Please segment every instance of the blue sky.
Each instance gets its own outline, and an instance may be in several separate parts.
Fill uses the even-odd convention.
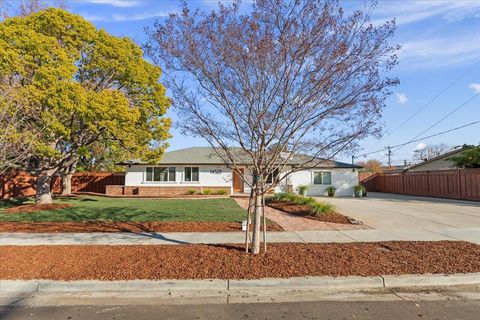
[[[370,138],[361,142],[363,149],[359,154],[375,151],[389,145],[397,145],[410,140],[445,116],[480,91],[480,0],[430,1],[379,0],[379,6],[373,14],[375,24],[396,18],[398,28],[394,41],[402,46],[399,64],[392,73],[400,79],[400,85],[394,89],[395,94],[390,97],[383,115],[385,136],[380,140]],[[152,26],[156,19],[162,20],[171,12],[178,10],[178,2],[166,0],[71,0],[67,2],[70,10],[83,16],[98,26],[117,36],[128,36],[140,45],[146,40],[144,27]],[[431,144],[444,143],[455,145],[480,143],[480,123],[467,128],[414,143],[394,151],[392,158],[395,164],[400,164],[405,159],[410,160],[413,152],[419,143]],[[477,97],[421,136],[425,136],[463,125],[480,119],[480,96]],[[206,145],[202,140],[182,136],[179,132],[173,130],[173,137],[170,141],[171,149],[177,149],[193,145]],[[205,10],[215,9],[218,1],[212,0],[188,1],[193,5]],[[449,86],[452,86],[395,132],[388,134]],[[364,1],[341,1],[348,8],[363,7]],[[367,158],[382,158],[385,152],[381,151]],[[350,155],[346,155],[339,160],[350,161]],[[169,110],[169,114],[175,122],[175,114]],[[244,1],[245,8],[250,5],[248,1]]]

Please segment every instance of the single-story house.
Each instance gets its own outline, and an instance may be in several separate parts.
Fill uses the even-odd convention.
[[[125,186],[107,186],[107,195],[167,196],[186,194],[196,192],[202,192],[207,189],[214,193],[220,191],[229,194],[246,193],[250,191],[247,184],[241,179],[240,174],[224,163],[211,147],[192,147],[165,153],[159,163],[154,165],[135,160],[119,163],[126,166]],[[324,160],[318,166],[294,172],[276,186],[275,192],[288,191],[297,191],[299,186],[304,185],[308,187],[307,195],[324,195],[326,187],[333,186],[337,189],[336,195],[351,196],[353,192],[353,188],[358,182],[356,170],[362,167],[336,161]],[[300,156],[295,155],[289,160],[287,171],[301,163]],[[246,160],[242,165],[238,165],[240,171],[249,166]]]
[[[455,165],[449,158],[453,156],[461,154],[466,149],[463,147],[458,148],[438,156],[413,165],[403,170],[408,172],[425,171],[449,170],[458,169]]]

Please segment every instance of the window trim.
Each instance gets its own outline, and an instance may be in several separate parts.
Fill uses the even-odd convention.
[[[185,168],[184,166],[184,171],[183,182],[190,183],[198,183],[200,180],[200,171],[198,166],[186,166]],[[196,168],[197,170],[197,180],[193,180],[193,169]],[[190,173],[190,180],[186,180],[187,169],[189,169]]]
[[[321,170],[323,171],[313,171],[312,178],[312,184],[315,185],[323,185],[328,186],[332,185],[332,171],[325,171]],[[330,183],[328,184],[324,183],[324,173],[329,173],[330,175]],[[315,175],[316,173],[320,173],[321,181],[321,183],[315,183]]]
[[[278,168],[276,169],[266,177],[265,182],[268,184],[273,184],[274,181],[277,177],[278,179],[279,174],[279,170]]]
[[[175,183],[176,181],[176,167],[168,166],[146,166],[144,172],[145,174],[143,183]],[[166,169],[166,179],[168,180],[155,180],[155,169],[158,168],[162,168]],[[150,168],[151,170],[151,180],[148,180],[148,172]],[[171,180],[171,175],[173,172],[173,180]]]

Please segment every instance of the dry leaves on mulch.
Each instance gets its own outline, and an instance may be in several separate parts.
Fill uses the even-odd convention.
[[[282,243],[270,244],[267,253],[254,256],[244,252],[242,245],[155,245],[131,246],[0,246],[0,279],[41,279],[64,280],[94,279],[107,280],[152,279],[246,279],[272,277],[325,276],[339,276],[358,275],[362,276],[437,273],[457,273],[480,272],[480,246],[471,243],[442,241],[434,242],[408,242],[392,241],[375,243],[314,244],[296,243]]]
[[[63,232],[77,232],[81,233],[96,232],[220,232],[241,231],[241,223],[237,222],[142,222],[134,221],[126,222],[104,221],[92,221],[90,222],[0,222],[0,232],[17,232],[40,233]],[[267,226],[267,231],[284,231],[279,225],[271,221]]]

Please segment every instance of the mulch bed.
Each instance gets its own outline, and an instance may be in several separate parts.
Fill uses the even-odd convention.
[[[270,244],[267,253],[255,256],[244,253],[242,245],[159,245],[127,246],[0,246],[0,279],[41,279],[64,280],[97,279],[102,280],[162,279],[252,279],[269,277],[330,276],[340,276],[357,275],[362,276],[436,273],[461,273],[480,272],[480,246],[471,243],[442,241],[434,242],[409,242],[391,241],[375,243],[316,244],[294,243],[280,243]]]
[[[73,205],[71,204],[65,204],[59,203],[55,204],[51,203],[53,204],[39,204],[41,205],[34,204],[22,205],[9,208],[5,210],[5,213],[13,214],[20,213],[29,213],[41,211],[52,210],[58,210],[73,207]]]
[[[321,215],[317,217],[311,214],[311,208],[307,205],[301,205],[286,201],[279,201],[275,202],[270,202],[266,204],[273,208],[287,213],[306,218],[319,221],[335,223],[344,224],[352,224],[350,220],[346,217],[336,212],[329,212]]]
[[[96,232],[218,232],[241,231],[241,223],[237,222],[138,222],[134,221],[128,222],[100,221],[93,221],[91,222],[0,222],[0,232],[17,232],[40,233],[65,232],[77,232],[81,233]],[[267,231],[284,231],[278,224],[272,222],[267,225]]]

